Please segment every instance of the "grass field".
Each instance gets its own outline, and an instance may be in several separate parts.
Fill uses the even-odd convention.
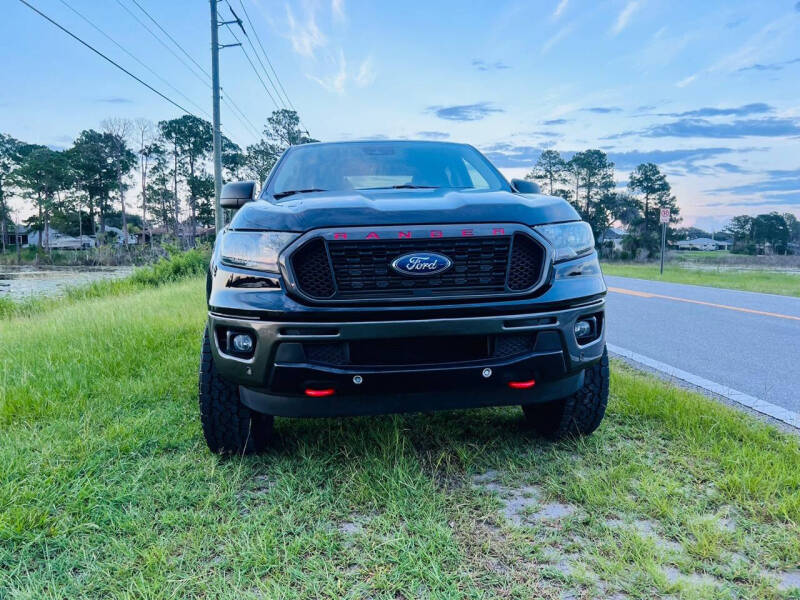
[[[357,419],[277,420],[278,444],[263,456],[225,459],[209,454],[202,440],[196,406],[196,369],[205,309],[202,280],[193,279],[133,293],[66,303],[34,316],[0,320],[0,598],[381,598],[791,598],[799,598],[800,522],[800,445],[797,440],[721,405],[614,365],[608,417],[594,437],[554,445],[537,440],[521,427],[521,411],[513,408]]]
[[[665,265],[663,276],[659,272],[659,267],[657,263],[640,264],[604,262],[602,266],[604,274],[698,285],[800,297],[800,274],[776,272],[767,270],[704,269],[688,268],[672,265]]]

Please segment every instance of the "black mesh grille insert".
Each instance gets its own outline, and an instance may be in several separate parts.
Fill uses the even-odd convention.
[[[331,343],[308,343],[304,345],[305,352],[308,360],[313,363],[317,363],[335,365],[343,365],[348,362],[347,349],[347,343],[337,342]]]
[[[471,238],[446,238],[421,240],[361,241],[330,241],[329,246],[339,297],[344,298],[427,296],[497,292],[502,293],[505,289],[505,280],[510,242],[509,237],[475,237]],[[408,276],[395,272],[390,265],[393,260],[408,252],[437,252],[449,257],[453,264],[451,268],[439,275],[425,276]]]
[[[533,353],[536,339],[536,333],[522,334],[443,336],[435,336],[420,338],[396,338],[323,343],[303,343],[307,360],[311,363],[335,366],[367,366],[390,365],[399,366],[435,364],[461,363],[491,359],[503,359]]]
[[[532,352],[535,344],[536,338],[536,334],[510,334],[506,335],[496,335],[493,356],[497,358],[503,358],[526,354]]]
[[[349,345],[350,359],[353,365],[413,365],[454,363],[484,360],[489,357],[489,338],[483,334],[473,336],[439,336],[420,338],[402,338],[350,341]]]
[[[523,291],[533,286],[540,279],[545,253],[541,245],[526,235],[518,233],[514,235],[512,252],[509,271],[508,282],[509,289],[513,291]]]
[[[305,244],[294,253],[291,258],[292,266],[300,289],[310,297],[322,299],[329,298],[333,295],[335,290],[324,241],[322,238],[315,238]]]

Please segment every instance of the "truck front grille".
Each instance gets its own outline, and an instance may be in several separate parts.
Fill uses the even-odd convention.
[[[315,236],[290,254],[289,260],[298,290],[310,299],[345,301],[383,299],[415,299],[468,296],[501,296],[528,291],[540,281],[545,264],[545,248],[532,237],[519,231],[511,235],[390,240],[333,240]],[[390,265],[396,258],[412,252],[435,252],[448,256],[453,266],[440,274],[413,276],[398,273]]]

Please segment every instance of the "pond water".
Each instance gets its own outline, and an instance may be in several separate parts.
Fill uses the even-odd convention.
[[[81,286],[100,280],[126,277],[132,273],[134,268],[129,266],[111,267],[82,267],[70,266],[66,267],[46,266],[10,266],[0,265],[0,298],[10,298],[14,300],[20,300],[28,297],[51,296],[63,295],[67,287]]]

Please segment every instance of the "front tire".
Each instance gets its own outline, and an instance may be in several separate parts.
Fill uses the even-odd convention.
[[[583,386],[571,396],[542,404],[522,405],[526,422],[539,434],[552,440],[559,440],[564,438],[589,435],[597,429],[603,419],[607,404],[609,389],[609,361],[607,351],[605,348],[601,360],[594,365],[586,369]]]
[[[204,332],[199,374],[199,403],[202,427],[205,439],[210,450],[215,453],[226,454],[248,454],[257,453],[263,450],[272,437],[274,417],[253,411],[244,405],[240,400],[238,386],[222,378],[219,374],[214,364],[208,330]]]

